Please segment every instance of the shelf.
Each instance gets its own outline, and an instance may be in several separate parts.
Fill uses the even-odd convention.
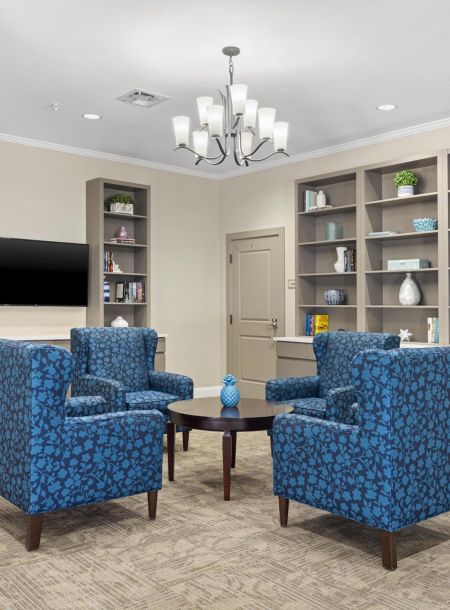
[[[109,277],[107,278],[114,277],[125,277],[123,276],[130,277],[147,277],[147,273],[139,273],[129,272],[131,273],[125,272],[120,273],[114,272],[104,272],[104,275]]]
[[[297,306],[300,308],[312,308],[316,309],[319,308],[326,309],[324,308],[351,309],[355,309],[358,307],[355,305],[337,305],[317,304],[301,304]]]
[[[430,193],[419,194],[401,198],[397,197],[377,200],[371,201],[365,203],[366,206],[385,205],[397,205],[418,202],[433,198],[437,198],[438,192],[428,192]]]
[[[104,305],[107,306],[144,306],[148,304],[146,302],[140,303],[120,302],[104,302]]]
[[[429,305],[409,305],[411,306],[405,305],[366,305],[366,308],[373,309],[379,309],[383,308],[388,309],[415,309],[420,310],[433,309],[438,309],[438,305],[433,306]]]
[[[431,268],[414,269],[390,270],[377,270],[367,271],[364,273],[369,274],[394,274],[413,273],[434,272],[438,272],[438,268],[433,268],[429,267]]]
[[[298,215],[301,216],[309,216],[314,217],[326,215],[342,213],[346,213],[356,211],[356,204],[350,204],[352,205],[337,206],[331,209],[320,209],[316,210],[299,212]]]
[[[107,242],[104,242],[104,246],[112,247],[117,248],[147,248],[147,245],[143,244],[123,244],[119,243],[109,242],[105,241]]]
[[[132,214],[117,213],[104,211],[104,216],[107,217],[112,218],[116,218],[138,220],[146,220],[148,216],[144,215]]]
[[[329,240],[321,240],[309,242],[302,242],[297,245],[299,246],[333,246],[342,244],[343,245],[349,243],[356,243],[356,238],[343,238],[345,239]]]
[[[386,236],[367,236],[364,238],[368,241],[377,241],[394,240],[409,239],[429,237],[437,237],[438,233],[437,229],[432,231],[418,231],[403,233],[399,233],[394,235]]]
[[[352,271],[354,272],[344,272],[340,273],[336,272],[328,272],[308,273],[298,274],[299,277],[305,278],[324,277],[331,277],[352,276],[356,276],[356,271]]]

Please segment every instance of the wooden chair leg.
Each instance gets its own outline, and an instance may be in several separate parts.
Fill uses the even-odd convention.
[[[43,522],[43,515],[36,515],[34,516],[29,516],[28,518],[26,538],[26,547],[28,551],[32,551],[39,548]]]
[[[147,492],[148,501],[149,519],[153,521],[156,517],[157,504],[158,490],[153,490],[155,491]]]
[[[270,440],[271,452],[272,458],[273,456],[273,437],[274,436],[270,435]]]
[[[396,535],[394,532],[390,532],[382,530],[380,530],[380,539],[382,559],[382,564],[385,569],[390,570],[395,570],[397,567],[397,558],[396,539]]]
[[[288,517],[289,504],[289,500],[288,499],[281,496],[278,497],[279,503],[279,507],[280,523],[281,527],[287,527]]]
[[[170,422],[167,425],[167,442],[168,464],[168,475],[169,481],[174,481],[174,473],[175,451],[175,424]]]
[[[188,451],[189,443],[189,430],[182,432],[183,444],[183,451]]]

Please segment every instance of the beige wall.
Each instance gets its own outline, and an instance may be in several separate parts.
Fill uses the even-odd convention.
[[[285,276],[286,296],[286,336],[295,335],[295,290],[287,289],[287,279],[295,278],[295,181],[306,177],[394,159],[423,152],[434,151],[450,148],[450,128],[445,128],[399,139],[294,163],[276,168],[250,173],[243,169],[242,176],[226,180],[221,183],[221,302],[222,309],[221,320],[221,365],[223,370],[226,366],[226,318],[225,314],[226,274],[225,237],[227,233],[282,226],[286,227],[286,272]]]
[[[198,386],[217,385],[220,378],[219,350],[219,182],[189,176],[14,144],[0,142],[0,173],[1,179],[0,236],[63,241],[85,241],[85,184],[87,180],[99,177],[150,184],[152,189],[152,278],[151,285],[152,325],[160,332],[170,333],[167,343],[167,369],[191,375]],[[2,307],[0,311],[0,336],[65,335],[71,327],[85,325],[85,308],[60,308]]]

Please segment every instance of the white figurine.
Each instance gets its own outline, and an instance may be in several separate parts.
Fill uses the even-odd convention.
[[[407,329],[400,329],[399,337],[401,342],[410,341],[410,337],[412,337],[412,333]]]
[[[117,328],[121,328],[128,327],[129,325],[127,321],[121,316],[117,316],[111,323],[111,327]]]

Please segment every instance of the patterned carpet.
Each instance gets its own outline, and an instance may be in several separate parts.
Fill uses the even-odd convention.
[[[40,551],[27,553],[24,548],[24,517],[6,501],[0,500],[0,609],[28,610],[197,609],[249,610],[340,609],[442,609],[450,607],[450,515],[441,516],[402,532],[398,539],[399,568],[392,574],[381,567],[377,535],[372,530],[296,503],[291,503],[289,528],[279,528],[276,500],[271,493],[271,464],[269,442],[265,433],[243,433],[238,436],[237,467],[232,476],[232,501],[226,504],[222,499],[221,462],[221,434],[207,432],[192,432],[189,453],[177,451],[176,482],[170,484],[166,481],[160,494],[156,522],[148,522],[146,495],[51,514],[45,519]]]

